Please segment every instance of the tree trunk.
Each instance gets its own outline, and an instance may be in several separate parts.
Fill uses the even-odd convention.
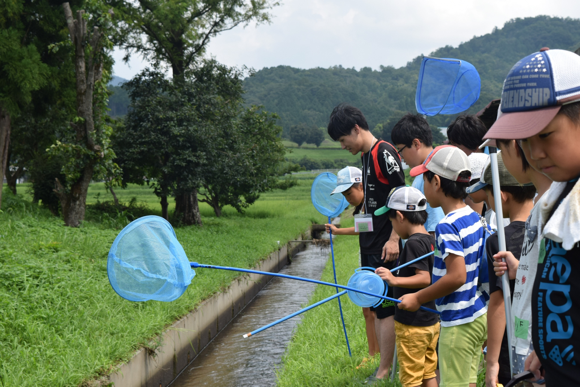
[[[220,205],[219,206],[219,201],[217,196],[215,196],[211,199],[212,203],[212,206],[214,210],[216,217],[221,217],[222,213],[222,209]]]
[[[7,182],[7,184],[9,188],[15,196],[17,194],[17,190],[16,186],[18,179],[20,179],[24,174],[24,167],[20,166],[18,168],[14,173],[11,173],[9,169],[9,162],[10,158],[8,156],[8,161],[6,165],[5,174]]]
[[[160,203],[162,208],[162,217],[167,220],[169,220],[168,215],[168,204],[167,195],[163,195],[162,197],[161,195],[161,199]]]
[[[10,114],[0,106],[0,209],[1,207],[4,176],[7,166],[8,151],[10,138],[10,133],[11,125]]]
[[[55,191],[61,203],[65,225],[72,227],[78,227],[84,218],[87,192],[98,156],[102,157],[102,148],[96,144],[94,139],[95,125],[93,105],[93,95],[95,82],[101,78],[103,69],[102,64],[97,60],[101,50],[101,42],[102,34],[95,26],[88,40],[90,47],[89,54],[85,56],[85,45],[89,33],[87,29],[88,24],[83,11],[77,11],[74,19],[69,3],[63,3],[63,7],[72,44],[75,49],[75,64],[77,107],[77,114],[83,121],[71,125],[76,133],[76,141],[84,144],[88,150],[95,153],[95,157],[90,160],[82,169],[81,177],[73,184],[68,192],[57,179]]]
[[[89,163],[83,170],[81,178],[74,183],[71,187],[70,192],[67,192],[58,179],[56,179],[56,184],[55,191],[60,201],[65,225],[71,227],[79,227],[81,223],[84,219],[86,206],[86,199],[89,185],[93,175],[93,165]]]
[[[119,208],[120,206],[118,199],[112,185],[109,185],[109,190],[113,197],[114,201],[115,207]]]
[[[199,205],[197,195],[197,189],[176,196],[175,199],[176,203],[176,207],[174,215],[174,218],[176,221],[185,225],[191,225],[195,224],[201,226],[202,224],[201,218],[199,210]]]

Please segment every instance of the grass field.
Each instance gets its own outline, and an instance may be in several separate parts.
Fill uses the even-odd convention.
[[[364,321],[362,310],[349,300],[347,296],[341,296],[342,307],[352,354],[349,358],[343,331],[337,302],[332,301],[307,312],[296,329],[283,360],[283,365],[277,373],[277,385],[281,387],[310,386],[362,386],[365,380],[378,367],[380,356],[376,356],[357,369],[357,367],[368,354]],[[335,240],[335,258],[338,284],[347,284],[354,271],[359,265],[359,246],[357,237],[347,236],[337,236]],[[336,293],[332,287],[318,285],[308,305],[322,300]],[[333,282],[332,263],[329,259],[322,276],[322,281]],[[401,386],[399,379],[394,382],[386,380],[376,386]],[[485,387],[485,373],[483,368],[478,378],[478,387]],[[353,227],[353,218],[341,222],[341,227]]]
[[[24,199],[5,191],[0,216],[0,386],[76,386],[110,372],[115,365],[130,358],[136,349],[144,345],[151,347],[157,345],[150,340],[174,321],[195,308],[204,299],[226,287],[239,273],[215,270],[200,270],[184,295],[174,302],[131,303],[117,296],[109,285],[106,270],[107,252],[120,229],[128,222],[123,213],[116,216],[91,214],[90,219],[75,229],[64,227],[62,220]],[[266,194],[242,216],[226,207],[223,218],[216,218],[209,207],[202,206],[203,227],[194,226],[177,228],[176,234],[190,260],[208,264],[226,265],[246,268],[251,267],[278,247],[277,241],[283,244],[305,231],[312,222],[322,223],[326,218],[316,212],[310,201],[310,187],[313,176],[303,175],[299,185],[286,191],[277,191]],[[127,190],[117,192],[122,201],[135,196],[138,202],[150,205],[152,214],[159,211],[157,198],[147,188],[132,186]],[[102,185],[96,184],[90,188],[89,202],[107,199]],[[26,193],[25,187],[19,186],[19,192]]]

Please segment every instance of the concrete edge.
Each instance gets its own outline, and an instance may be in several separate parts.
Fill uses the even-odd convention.
[[[219,334],[243,309],[269,281],[272,277],[254,274],[247,274],[234,280],[224,292],[217,293],[197,306],[195,310],[177,321],[163,333],[154,342],[160,342],[160,346],[154,349],[142,348],[138,350],[130,361],[119,366],[115,372],[101,379],[96,385],[103,385],[119,387],[167,387],[203,350],[215,336]],[[258,263],[253,269],[261,271],[278,272],[291,261],[291,256],[305,248],[305,243],[293,243],[289,252],[289,244],[283,246]],[[306,235],[309,237],[310,229]],[[301,235],[298,239],[303,240]]]

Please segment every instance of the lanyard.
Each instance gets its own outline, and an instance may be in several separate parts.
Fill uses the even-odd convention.
[[[364,213],[368,215],[367,206],[367,186],[369,177],[370,159],[373,147],[379,141],[375,139],[374,140],[371,146],[367,155],[367,159],[366,168],[364,168],[364,156],[363,159],[363,171],[365,179],[364,180]]]

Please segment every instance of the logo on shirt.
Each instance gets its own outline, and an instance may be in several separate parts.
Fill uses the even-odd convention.
[[[385,160],[387,171],[390,175],[394,172],[399,172],[400,168],[395,158],[386,150],[385,151],[384,149],[383,154]]]

